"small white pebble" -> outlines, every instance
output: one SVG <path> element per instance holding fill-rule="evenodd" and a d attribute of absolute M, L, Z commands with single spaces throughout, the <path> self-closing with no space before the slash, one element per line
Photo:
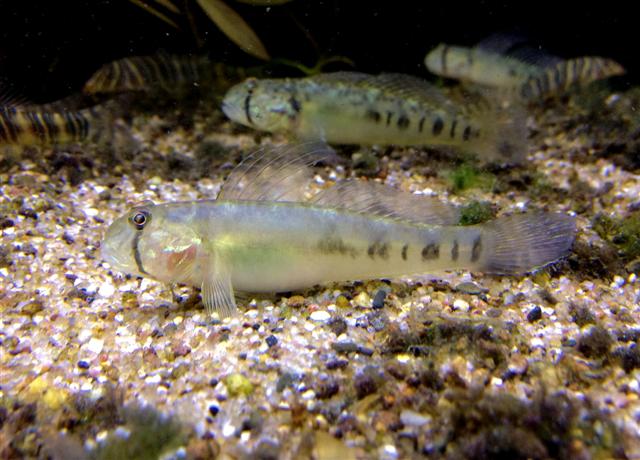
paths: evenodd
<path fill-rule="evenodd" d="M 303 325 L 304 329 L 309 332 L 313 332 L 315 329 L 315 328 L 314 324 L 308 322 Z"/>
<path fill-rule="evenodd" d="M 392 445 L 385 445 L 383 448 L 383 455 L 385 459 L 394 459 L 398 458 L 398 453 L 396 447 Z"/>
<path fill-rule="evenodd" d="M 456 299 L 453 304 L 454 309 L 466 312 L 469 311 L 469 303 L 462 299 Z"/>
<path fill-rule="evenodd" d="M 429 423 L 432 417 L 423 415 L 414 411 L 408 410 L 403 410 L 400 415 L 400 419 L 403 424 L 409 426 L 419 427 Z"/>
<path fill-rule="evenodd" d="M 618 275 L 616 275 L 611 283 L 611 287 L 613 288 L 618 287 L 618 288 L 623 286 L 625 283 L 625 282 L 624 278 L 623 278 Z"/>
<path fill-rule="evenodd" d="M 312 390 L 307 390 L 301 395 L 302 399 L 306 400 L 310 400 L 315 399 L 316 395 L 314 391 Z"/>
<path fill-rule="evenodd" d="M 503 381 L 501 378 L 493 377 L 492 377 L 491 381 L 491 385 L 494 386 L 501 386 L 503 385 Z"/>
<path fill-rule="evenodd" d="M 224 425 L 222 429 L 222 433 L 224 437 L 229 437 L 233 436 L 236 430 L 234 426 L 230 423 L 229 422 Z"/>
<path fill-rule="evenodd" d="M 97 209 L 93 208 L 88 208 L 84 210 L 85 215 L 88 217 L 93 217 L 98 215 L 99 213 L 99 211 Z"/>
<path fill-rule="evenodd" d="M 176 316 L 173 321 L 175 323 L 173 324 L 180 325 L 183 321 L 183 317 L 181 316 Z"/>
<path fill-rule="evenodd" d="M 102 351 L 104 344 L 104 340 L 95 338 L 91 338 L 83 347 L 84 349 L 93 353 L 97 355 L 98 354 Z"/>
<path fill-rule="evenodd" d="M 318 310 L 311 313 L 310 318 L 311 320 L 320 322 L 324 322 L 328 321 L 331 317 L 330 313 L 326 311 L 320 310 Z"/>
<path fill-rule="evenodd" d="M 150 384 L 159 384 L 161 381 L 162 380 L 160 375 L 156 374 L 157 375 L 152 375 L 145 378 L 145 383 Z"/>
<path fill-rule="evenodd" d="M 115 288 L 112 284 L 108 283 L 103 283 L 99 288 L 98 290 L 98 294 L 102 297 L 110 297 L 114 294 L 115 290 Z"/>

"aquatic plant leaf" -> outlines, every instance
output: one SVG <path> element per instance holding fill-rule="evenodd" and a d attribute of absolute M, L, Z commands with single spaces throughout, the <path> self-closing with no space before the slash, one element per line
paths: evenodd
<path fill-rule="evenodd" d="M 232 171 L 223 185 L 217 199 L 232 200 L 271 201 L 280 201 L 299 202 L 305 200 L 305 188 L 311 177 L 311 165 L 335 155 L 332 149 L 322 142 L 315 141 L 289 145 L 263 147 L 246 158 Z"/>
<path fill-rule="evenodd" d="M 414 194 L 398 190 L 382 184 L 352 180 L 348 180 L 339 183 L 321 192 L 311 199 L 311 203 L 317 206 L 348 210 L 349 211 L 401 220 L 419 224 L 436 225 L 456 225 L 460 217 L 460 213 L 457 207 L 445 203 L 435 197 Z"/>
<path fill-rule="evenodd" d="M 220 29 L 226 36 L 240 47 L 244 51 L 260 59 L 269 60 L 269 55 L 261 41 L 251 27 L 230 7 L 220 0 L 197 0 L 197 2 L 207 15 Z"/>
<path fill-rule="evenodd" d="M 130 2 L 139 7 L 150 13 L 169 25 L 177 29 L 181 29 L 180 28 L 177 23 L 176 23 L 171 19 L 163 13 L 150 5 L 140 0 L 129 0 Z"/>
<path fill-rule="evenodd" d="M 236 0 L 237 2 L 242 3 L 258 6 L 268 6 L 279 5 L 291 2 L 293 0 Z"/>
<path fill-rule="evenodd" d="M 180 13 L 180 9 L 173 4 L 170 0 L 155 0 L 156 2 L 157 3 L 161 5 L 165 8 L 173 12 L 174 13 L 178 14 Z"/>

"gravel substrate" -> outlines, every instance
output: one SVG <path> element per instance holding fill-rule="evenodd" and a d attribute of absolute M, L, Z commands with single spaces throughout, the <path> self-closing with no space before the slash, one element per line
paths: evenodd
<path fill-rule="evenodd" d="M 100 241 L 108 224 L 135 203 L 213 198 L 229 170 L 255 144 L 286 140 L 241 129 L 203 106 L 195 114 L 169 110 L 163 115 L 140 113 L 119 126 L 111 145 L 32 150 L 2 160 L 0 179 L 0 457 L 65 457 L 61 451 L 91 458 L 183 458 L 382 458 L 640 458 L 640 284 L 635 260 L 620 257 L 617 246 L 602 239 L 592 226 L 596 216 L 626 217 L 640 209 L 637 97 L 632 92 L 609 97 L 596 112 L 574 102 L 536 112 L 529 164 L 513 170 L 492 170 L 490 185 L 453 194 L 450 178 L 440 171 L 457 168 L 445 155 L 418 149 L 382 149 L 367 169 L 352 168 L 351 156 L 361 149 L 339 149 L 343 163 L 317 169 L 315 188 L 342 177 L 362 175 L 408 191 L 435 194 L 451 202 L 489 201 L 498 214 L 537 208 L 576 214 L 579 230 L 575 250 L 568 259 L 529 277 L 491 277 L 477 273 L 455 272 L 414 279 L 368 281 L 315 287 L 303 292 L 239 300 L 240 315 L 220 321 L 206 315 L 195 289 L 124 276 L 111 270 L 100 258 Z"/>

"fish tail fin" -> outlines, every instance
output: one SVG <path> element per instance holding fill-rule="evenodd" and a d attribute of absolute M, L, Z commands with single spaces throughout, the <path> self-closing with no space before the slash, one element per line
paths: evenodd
<path fill-rule="evenodd" d="M 481 269 L 487 273 L 506 274 L 516 274 L 534 271 L 558 260 L 567 255 L 575 238 L 575 219 L 565 214 L 536 212 L 499 218 L 484 225 L 482 239 L 487 241 L 484 259 L 481 263 Z"/>

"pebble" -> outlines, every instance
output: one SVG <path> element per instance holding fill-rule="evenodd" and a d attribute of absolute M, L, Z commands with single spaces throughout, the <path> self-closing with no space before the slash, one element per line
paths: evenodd
<path fill-rule="evenodd" d="M 332 318 L 329 322 L 329 327 L 333 333 L 337 336 L 341 335 L 342 334 L 347 331 L 348 327 L 346 322 L 343 318 L 339 317 L 335 317 L 337 318 Z"/>
<path fill-rule="evenodd" d="M 402 423 L 406 426 L 416 427 L 420 427 L 427 424 L 431 421 L 431 416 L 425 416 L 414 411 L 410 410 L 403 410 L 400 415 L 400 419 Z"/>
<path fill-rule="evenodd" d="M 115 292 L 115 286 L 110 283 L 103 283 L 99 288 L 98 290 L 98 294 L 102 297 L 111 297 Z"/>
<path fill-rule="evenodd" d="M 322 310 L 318 310 L 311 313 L 310 318 L 311 320 L 319 322 L 326 322 L 330 320 L 331 316 L 329 312 Z"/>
<path fill-rule="evenodd" d="M 542 317 L 542 311 L 541 307 L 536 305 L 528 312 L 527 316 L 527 320 L 530 322 L 535 322 L 541 319 Z"/>
<path fill-rule="evenodd" d="M 469 310 L 469 303 L 462 299 L 456 299 L 453 304 L 454 309 L 459 311 L 468 312 Z"/>
<path fill-rule="evenodd" d="M 335 359 L 328 361 L 326 364 L 326 369 L 330 370 L 341 369 L 342 369 L 348 366 L 349 362 L 348 360 L 342 359 Z"/>
<path fill-rule="evenodd" d="M 270 348 L 274 346 L 278 343 L 278 339 L 274 335 L 270 335 L 265 339 L 266 343 L 269 347 Z"/>
<path fill-rule="evenodd" d="M 224 383 L 230 396 L 247 396 L 253 392 L 253 384 L 246 377 L 241 374 L 236 373 L 228 376 L 224 379 Z"/>
<path fill-rule="evenodd" d="M 371 300 L 369 296 L 366 292 L 361 292 L 361 293 L 357 295 L 354 299 L 354 304 L 359 307 L 369 308 L 371 305 Z"/>
<path fill-rule="evenodd" d="M 387 294 L 385 290 L 381 289 L 379 289 L 376 293 L 372 302 L 371 305 L 373 309 L 382 309 L 384 306 L 384 302 Z"/>
<path fill-rule="evenodd" d="M 472 282 L 463 282 L 455 286 L 454 290 L 460 292 L 472 295 L 477 295 L 489 292 L 489 289 L 483 287 Z"/>

